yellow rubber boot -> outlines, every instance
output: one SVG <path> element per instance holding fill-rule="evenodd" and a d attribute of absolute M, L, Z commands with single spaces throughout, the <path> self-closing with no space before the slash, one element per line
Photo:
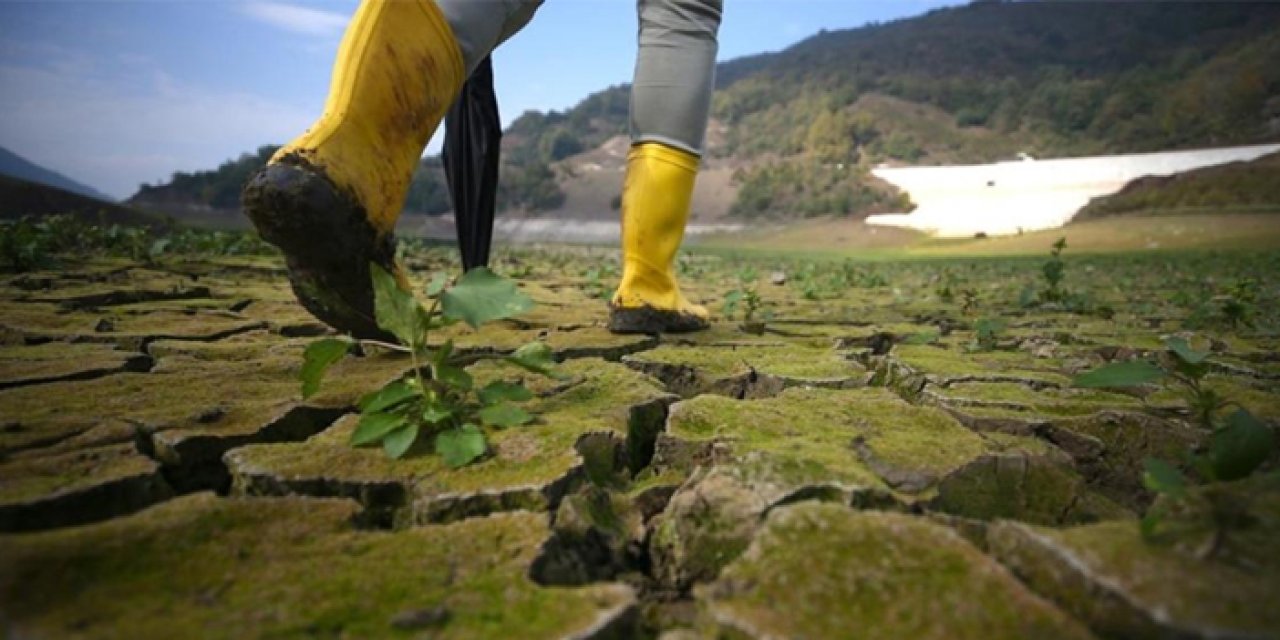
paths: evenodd
<path fill-rule="evenodd" d="M 643 143 L 631 147 L 622 195 L 622 229 L 623 269 L 622 280 L 610 306 L 609 329 L 616 333 L 650 333 L 695 331 L 708 327 L 707 310 L 688 301 L 680 291 L 673 269 L 674 258 L 684 236 L 699 159 L 696 155 L 658 143 Z"/>
<path fill-rule="evenodd" d="M 249 181 L 242 198 L 246 212 L 264 238 L 284 250 L 293 290 L 309 311 L 333 327 L 364 337 L 385 337 L 374 320 L 370 262 L 397 274 L 393 233 L 413 173 L 424 149 L 466 79 L 463 60 L 451 28 L 433 0 L 363 0 L 351 22 L 340 45 L 324 113 L 310 129 L 277 152 L 266 168 Z"/>

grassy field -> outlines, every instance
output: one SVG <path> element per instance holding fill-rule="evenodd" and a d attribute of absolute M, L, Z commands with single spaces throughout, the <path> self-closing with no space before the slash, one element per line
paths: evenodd
<path fill-rule="evenodd" d="M 1280 214 L 1212 214 L 1115 217 L 1070 224 L 1061 229 L 1032 232 L 1014 236 L 961 239 L 938 239 L 910 229 L 872 226 L 856 220 L 834 219 L 809 220 L 787 226 L 705 238 L 697 244 L 697 248 L 717 252 L 742 252 L 754 255 L 790 255 L 823 258 L 885 260 L 927 257 L 966 257 L 1040 255 L 1058 238 L 1065 236 L 1074 253 L 1105 253 L 1216 249 L 1280 249 Z"/>

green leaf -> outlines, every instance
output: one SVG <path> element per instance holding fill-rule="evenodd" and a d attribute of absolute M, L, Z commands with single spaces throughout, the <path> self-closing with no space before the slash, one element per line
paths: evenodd
<path fill-rule="evenodd" d="M 547 344 L 540 342 L 532 342 L 522 346 L 509 356 L 505 360 L 530 371 L 556 378 L 564 377 L 554 370 L 554 362 L 552 350 Z"/>
<path fill-rule="evenodd" d="M 348 353 L 352 344 L 344 339 L 329 338 L 311 342 L 304 351 L 304 362 L 298 376 L 302 382 L 302 395 L 304 399 L 313 395 L 319 390 L 321 380 L 328 367 L 340 360 Z"/>
<path fill-rule="evenodd" d="M 450 467 L 458 468 L 466 465 L 483 455 L 487 449 L 487 443 L 483 432 L 476 426 L 472 424 L 466 424 L 459 428 L 452 429 L 438 433 L 435 439 L 435 449 Z"/>
<path fill-rule="evenodd" d="M 449 418 L 454 415 L 453 409 L 442 404 L 431 404 L 422 411 L 422 419 L 425 423 L 433 425 L 437 424 Z"/>
<path fill-rule="evenodd" d="M 448 283 L 448 277 L 446 273 L 442 272 L 435 272 L 428 284 L 425 291 L 427 297 L 434 298 L 440 295 L 443 291 Z"/>
<path fill-rule="evenodd" d="M 1144 467 L 1143 483 L 1151 491 L 1166 494 L 1172 497 L 1179 497 L 1185 491 L 1186 481 L 1182 474 L 1172 465 L 1162 460 L 1153 458 L 1145 458 Z"/>
<path fill-rule="evenodd" d="M 447 364 L 454 351 L 454 343 L 451 338 L 437 349 L 429 353 L 428 358 L 432 363 L 438 365 Z"/>
<path fill-rule="evenodd" d="M 372 393 L 366 395 L 360 399 L 357 405 L 362 413 L 369 413 L 380 412 L 420 395 L 418 389 L 403 380 L 397 380 Z"/>
<path fill-rule="evenodd" d="M 513 317 L 526 312 L 533 307 L 533 301 L 526 295 L 518 290 L 514 281 L 501 277 L 484 267 L 477 267 L 463 275 L 456 284 L 441 295 L 441 302 L 444 317 L 464 321 L 474 329 L 489 321 Z"/>
<path fill-rule="evenodd" d="M 504 428 L 518 426 L 533 421 L 533 416 L 520 407 L 507 403 L 502 403 L 485 407 L 476 414 L 484 424 Z"/>
<path fill-rule="evenodd" d="M 1034 285 L 1026 285 L 1021 291 L 1019 295 L 1018 305 L 1023 308 L 1027 308 L 1033 306 L 1036 301 L 1036 289 Z"/>
<path fill-rule="evenodd" d="M 732 290 L 725 294 L 722 308 L 722 312 L 727 316 L 731 317 L 735 312 L 739 303 L 744 299 L 745 295 L 743 291 L 739 290 Z"/>
<path fill-rule="evenodd" d="M 1153 382 L 1164 377 L 1166 373 L 1162 368 L 1146 360 L 1133 360 L 1124 362 L 1112 363 L 1076 376 L 1072 381 L 1072 386 L 1080 388 L 1107 388 L 1134 387 Z"/>
<path fill-rule="evenodd" d="M 1186 339 L 1182 337 L 1172 337 L 1165 340 L 1165 344 L 1168 349 L 1175 353 L 1180 360 L 1191 365 L 1199 364 L 1207 358 L 1209 354 L 1208 352 L 1199 352 L 1192 349 Z"/>
<path fill-rule="evenodd" d="M 419 433 L 419 428 L 417 424 L 408 424 L 388 434 L 383 440 L 383 445 L 385 453 L 390 457 L 394 459 L 399 459 L 411 448 Z"/>
<path fill-rule="evenodd" d="M 464 390 L 470 390 L 473 386 L 473 378 L 462 368 L 447 364 L 437 364 L 434 368 L 434 374 L 437 380 L 453 388 Z"/>
<path fill-rule="evenodd" d="M 1226 424 L 1212 435 L 1208 453 L 1215 479 L 1227 481 L 1246 477 L 1268 458 L 1274 446 L 1274 435 L 1269 428 L 1245 409 L 1239 409 L 1228 417 Z"/>
<path fill-rule="evenodd" d="M 1005 330 L 1007 324 L 1003 319 L 997 318 L 985 318 L 978 320 L 975 324 L 975 330 L 979 337 L 987 336 L 992 337 Z"/>
<path fill-rule="evenodd" d="M 501 381 L 494 381 L 478 391 L 478 395 L 481 403 L 487 406 L 497 404 L 504 401 L 522 402 L 533 398 L 533 393 L 521 384 Z"/>
<path fill-rule="evenodd" d="M 428 317 L 417 300 L 412 294 L 401 289 L 395 277 L 375 263 L 370 263 L 375 299 L 375 319 L 380 328 L 392 334 L 403 344 L 415 348 L 421 344 L 428 326 Z"/>
<path fill-rule="evenodd" d="M 404 425 L 407 420 L 405 416 L 387 413 L 366 413 L 361 415 L 360 421 L 352 434 L 350 443 L 354 446 L 362 446 L 381 440 L 388 434 Z"/>

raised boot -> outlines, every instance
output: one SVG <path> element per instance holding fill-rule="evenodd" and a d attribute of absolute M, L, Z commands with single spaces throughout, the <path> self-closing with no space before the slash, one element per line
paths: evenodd
<path fill-rule="evenodd" d="M 242 195 L 243 208 L 264 239 L 284 251 L 291 284 L 301 303 L 317 318 L 339 330 L 363 337 L 386 337 L 375 321 L 370 262 L 404 278 L 396 263 L 393 231 L 421 153 L 466 79 L 463 58 L 448 22 L 432 0 L 363 0 L 348 27 L 338 53 L 324 114 L 308 131 L 278 151 L 263 170 L 250 179 Z"/>
<path fill-rule="evenodd" d="M 699 160 L 694 154 L 655 142 L 636 144 L 630 150 L 622 195 L 622 230 L 623 272 L 620 285 L 610 304 L 609 330 L 616 333 L 651 333 L 696 331 L 708 327 L 707 310 L 686 300 L 679 288 L 673 269 L 674 258 L 683 238 L 689 215 L 690 203 Z"/>

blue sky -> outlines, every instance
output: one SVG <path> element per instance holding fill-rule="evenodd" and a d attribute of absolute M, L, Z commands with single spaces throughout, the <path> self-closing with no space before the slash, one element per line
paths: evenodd
<path fill-rule="evenodd" d="M 345 24 L 357 5 L 354 0 L 284 0 L 278 1 L 0 0 L 0 146 L 116 197 L 129 197 L 140 183 L 164 181 L 175 171 L 203 170 L 265 143 L 282 143 L 309 125 L 321 110 L 334 54 Z M 630 80 L 635 50 L 635 0 L 547 0 L 530 25 L 494 55 L 497 89 L 504 123 L 528 109 L 566 109 L 594 90 Z M 956 0 L 725 0 L 720 59 L 781 49 L 822 29 L 839 29 L 915 15 Z"/>

